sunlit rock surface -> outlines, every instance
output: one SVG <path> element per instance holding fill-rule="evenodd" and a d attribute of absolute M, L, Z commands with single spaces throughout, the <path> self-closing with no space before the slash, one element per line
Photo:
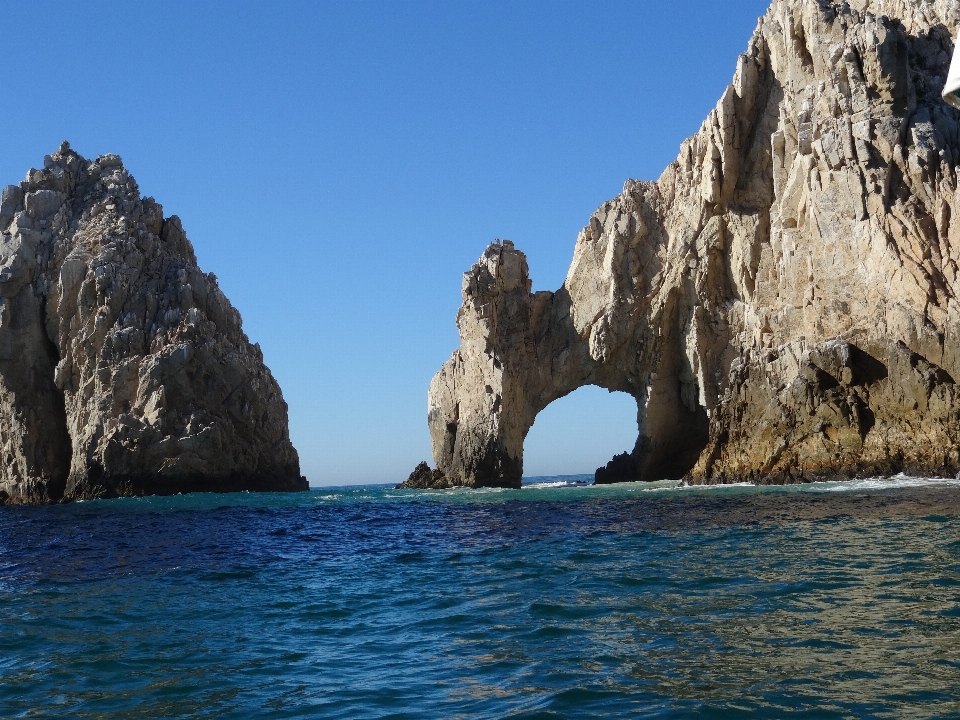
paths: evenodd
<path fill-rule="evenodd" d="M 0 503 L 41 503 L 75 499 L 212 490 L 299 490 L 308 487 L 288 435 L 287 405 L 259 350 L 243 333 L 240 316 L 217 286 L 216 277 L 202 273 L 177 216 L 164 219 L 161 207 L 151 198 L 141 199 L 137 185 L 116 155 L 104 155 L 91 162 L 64 146 L 45 160 L 43 170 L 30 170 L 25 181 L 3 190 L 0 216 Z"/>
<path fill-rule="evenodd" d="M 526 258 L 509 242 L 492 244 L 464 278 L 462 306 L 457 319 L 462 344 L 432 381 L 427 404 L 436 469 L 454 486 L 520 485 L 524 439 L 537 414 L 552 401 L 588 383 L 636 397 L 640 433 L 635 448 L 596 473 L 598 482 L 687 477 L 691 482 L 791 482 L 830 476 L 911 472 L 955 474 L 960 463 L 960 265 L 960 114 L 940 100 L 960 19 L 960 4 L 952 1 L 856 0 L 846 3 L 809 0 L 776 0 L 761 20 L 720 102 L 657 182 L 627 181 L 621 195 L 599 207 L 578 237 L 566 282 L 557 292 L 531 293 Z"/>

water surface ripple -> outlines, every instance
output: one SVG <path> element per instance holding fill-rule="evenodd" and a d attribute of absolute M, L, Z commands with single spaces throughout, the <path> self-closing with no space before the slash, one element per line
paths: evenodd
<path fill-rule="evenodd" d="M 960 482 L 903 479 L 784 488 L 678 488 L 671 484 L 587 487 L 545 478 L 518 491 L 399 492 L 383 487 L 327 488 L 291 495 L 235 494 L 99 501 L 44 508 L 0 508 L 0 716 L 42 718 L 621 718 L 761 718 L 960 717 Z"/>

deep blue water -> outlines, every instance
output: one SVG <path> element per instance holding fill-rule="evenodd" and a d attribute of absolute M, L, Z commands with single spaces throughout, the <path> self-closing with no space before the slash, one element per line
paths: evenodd
<path fill-rule="evenodd" d="M 87 502 L 46 508 L 0 508 L 0 717 L 194 718 L 735 718 L 960 717 L 960 483 L 897 481 L 781 488 L 564 487 L 543 483 L 517 491 L 398 492 L 382 487 L 326 488 L 300 494 L 203 495 Z"/>

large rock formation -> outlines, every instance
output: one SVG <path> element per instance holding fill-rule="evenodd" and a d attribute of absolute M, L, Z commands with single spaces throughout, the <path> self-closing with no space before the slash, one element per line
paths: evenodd
<path fill-rule="evenodd" d="M 639 435 L 635 448 L 597 472 L 598 481 L 688 477 L 692 482 L 795 481 L 827 476 L 915 471 L 954 474 L 960 459 L 960 206 L 960 114 L 940 100 L 960 19 L 960 6 L 953 0 L 775 0 L 757 28 L 720 103 L 657 182 L 627 181 L 622 194 L 599 208 L 580 232 L 566 281 L 559 291 L 531 293 L 526 258 L 508 242 L 493 244 L 465 277 L 458 323 L 462 344 L 431 382 L 427 407 L 436 468 L 449 485 L 520 485 L 524 437 L 539 412 L 557 398 L 590 383 L 637 398 Z"/>
<path fill-rule="evenodd" d="M 308 487 L 288 435 L 286 404 L 256 345 L 251 345 L 242 330 L 240 316 L 218 288 L 215 276 L 202 274 L 177 216 L 163 219 L 162 208 L 151 198 L 141 199 L 137 185 L 116 156 L 107 154 L 91 162 L 64 146 L 45 160 L 43 170 L 31 170 L 23 183 L 3 189 L 0 210 L 0 503 L 39 503 L 73 499 L 210 490 L 300 490 Z"/>

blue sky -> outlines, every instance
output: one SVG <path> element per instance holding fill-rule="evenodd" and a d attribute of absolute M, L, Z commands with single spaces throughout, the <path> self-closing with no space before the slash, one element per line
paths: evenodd
<path fill-rule="evenodd" d="M 181 217 L 204 271 L 214 272 L 283 389 L 303 470 L 313 485 L 401 480 L 429 451 L 425 395 L 431 377 L 456 347 L 461 276 L 495 237 L 511 239 L 527 254 L 535 289 L 556 289 L 563 282 L 578 231 L 599 204 L 618 194 L 626 178 L 655 179 L 716 103 L 767 4 L 767 0 L 588 2 L 49 2 L 0 2 L 5 64 L 0 122 L 0 185 L 18 182 L 65 138 L 86 157 L 119 153 L 144 192 Z M 545 409 L 527 438 L 525 475 L 589 472 L 635 441 L 635 402 L 589 387 Z"/>

